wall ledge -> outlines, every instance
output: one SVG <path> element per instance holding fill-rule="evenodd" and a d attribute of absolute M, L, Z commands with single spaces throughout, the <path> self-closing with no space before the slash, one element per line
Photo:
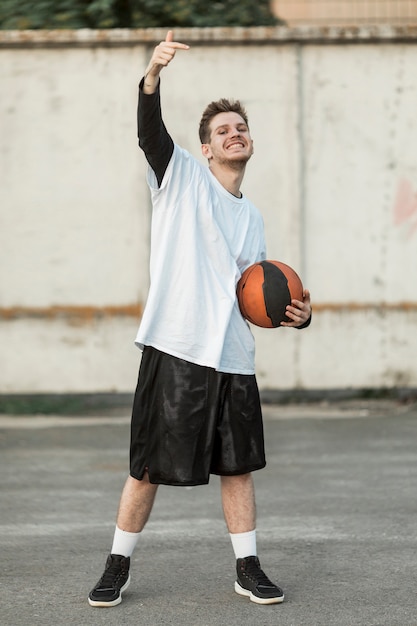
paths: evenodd
<path fill-rule="evenodd" d="M 185 41 L 193 45 L 217 45 L 221 44 L 236 45 L 282 44 L 292 42 L 301 43 L 326 43 L 341 44 L 372 43 L 378 41 L 391 43 L 408 42 L 417 42 L 417 24 L 403 25 L 377 24 L 373 25 L 348 25 L 344 26 L 322 25 L 303 25 L 292 27 L 279 26 L 275 27 L 222 27 L 200 28 L 175 28 L 175 40 Z M 0 30 L 0 47 L 7 48 L 58 47 L 71 47 L 130 46 L 156 43 L 164 39 L 168 28 L 149 28 L 145 29 L 120 29 L 98 30 L 89 29 L 67 30 Z"/>

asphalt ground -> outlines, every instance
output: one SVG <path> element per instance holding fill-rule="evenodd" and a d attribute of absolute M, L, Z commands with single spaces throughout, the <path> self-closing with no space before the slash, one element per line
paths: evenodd
<path fill-rule="evenodd" d="M 218 478 L 213 477 L 208 486 L 190 488 L 160 487 L 153 513 L 131 561 L 132 582 L 120 606 L 105 609 L 91 608 L 86 601 L 88 593 L 101 574 L 111 544 L 118 500 L 128 469 L 129 412 L 119 409 L 104 414 L 72 417 L 37 417 L 0 416 L 0 552 L 1 556 L 0 625 L 5 626 L 175 625 L 180 626 L 417 626 L 417 405 L 386 401 L 351 401 L 343 403 L 264 407 L 268 467 L 255 474 L 258 510 L 258 551 L 264 571 L 284 588 L 286 599 L 282 605 L 258 606 L 233 591 L 235 561 L 221 512 Z"/>

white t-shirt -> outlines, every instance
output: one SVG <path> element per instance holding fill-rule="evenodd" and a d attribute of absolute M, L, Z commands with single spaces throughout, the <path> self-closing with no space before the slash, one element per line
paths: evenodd
<path fill-rule="evenodd" d="M 217 180 L 207 166 L 201 164 L 185 150 L 176 145 L 159 189 L 153 169 L 148 169 L 148 181 L 151 191 L 153 210 L 151 237 L 150 288 L 143 316 L 135 342 L 141 349 L 147 345 L 190 362 L 210 367 L 222 372 L 253 374 L 255 370 L 254 355 L 254 339 L 248 324 L 239 311 L 236 295 L 236 286 L 241 274 L 249 265 L 266 258 L 263 221 L 260 213 L 246 197 L 237 198 L 228 192 Z"/>

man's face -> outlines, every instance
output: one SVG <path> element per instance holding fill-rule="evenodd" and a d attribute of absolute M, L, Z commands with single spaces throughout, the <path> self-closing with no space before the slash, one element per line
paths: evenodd
<path fill-rule="evenodd" d="M 217 114 L 211 121 L 210 126 L 211 133 L 209 143 L 202 145 L 202 151 L 204 157 L 216 163 L 232 166 L 246 164 L 253 153 L 253 142 L 251 138 L 247 124 L 239 114 L 234 112 L 226 112 Z"/>

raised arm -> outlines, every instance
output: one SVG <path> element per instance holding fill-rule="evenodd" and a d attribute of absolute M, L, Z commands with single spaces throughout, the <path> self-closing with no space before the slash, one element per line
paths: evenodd
<path fill-rule="evenodd" d="M 165 41 L 160 43 L 155 49 L 139 87 L 139 98 L 137 115 L 139 144 L 157 178 L 158 186 L 161 185 L 165 172 L 173 152 L 174 144 L 164 125 L 161 112 L 159 88 L 159 75 L 163 67 L 167 66 L 174 57 L 177 49 L 188 49 L 187 45 L 172 41 L 172 31 L 169 31 Z"/>

